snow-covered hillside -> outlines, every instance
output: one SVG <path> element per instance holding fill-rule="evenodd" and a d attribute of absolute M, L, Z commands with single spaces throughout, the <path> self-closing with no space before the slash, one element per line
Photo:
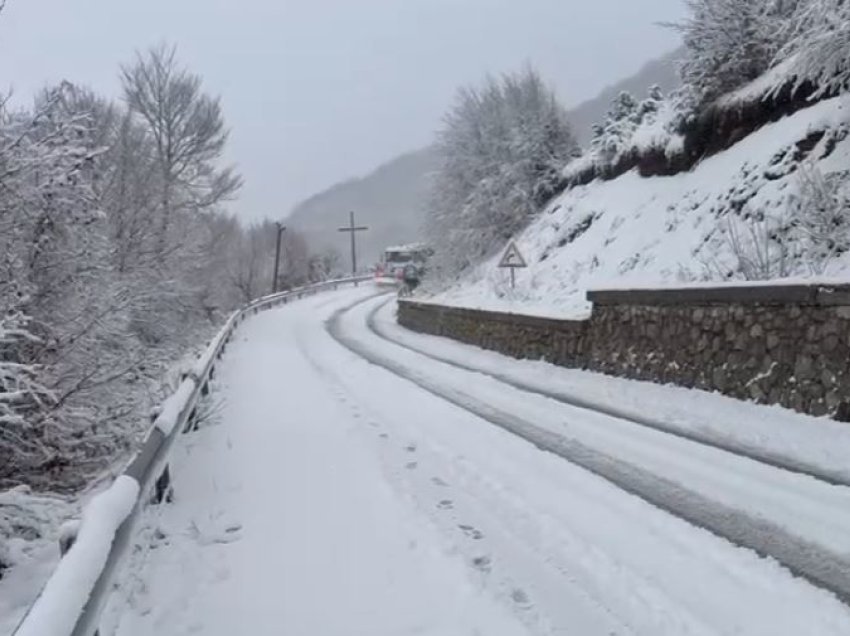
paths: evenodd
<path fill-rule="evenodd" d="M 766 213 L 774 217 L 784 215 L 800 183 L 797 166 L 805 159 L 825 175 L 847 169 L 850 147 L 845 122 L 850 121 L 850 101 L 845 96 L 827 100 L 759 129 L 726 151 L 702 161 L 692 171 L 668 177 L 641 178 L 635 170 L 611 181 L 598 181 L 570 189 L 554 200 L 516 239 L 530 267 L 518 271 L 516 288 L 511 290 L 509 272 L 496 267 L 501 254 L 493 256 L 447 290 L 435 295 L 431 300 L 452 305 L 559 316 L 579 316 L 589 309 L 584 297 L 588 288 L 679 283 L 722 278 L 723 266 L 733 261 L 728 235 L 736 226 L 746 233 L 747 221 L 741 219 Z M 834 278 L 850 274 L 850 257 L 846 254 L 831 263 L 825 274 Z M 804 277 L 813 273 L 802 260 L 792 261 L 790 274 Z"/>

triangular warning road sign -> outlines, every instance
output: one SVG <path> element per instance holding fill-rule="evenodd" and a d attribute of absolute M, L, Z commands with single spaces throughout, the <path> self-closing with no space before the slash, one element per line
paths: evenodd
<path fill-rule="evenodd" d="M 498 265 L 501 268 L 524 268 L 528 266 L 524 258 L 520 252 L 515 242 L 511 240 Z"/>

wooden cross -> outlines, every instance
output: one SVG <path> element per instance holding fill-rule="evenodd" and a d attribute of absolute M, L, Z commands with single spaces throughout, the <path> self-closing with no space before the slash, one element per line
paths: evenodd
<path fill-rule="evenodd" d="M 359 231 L 365 231 L 369 229 L 367 226 L 355 226 L 354 211 L 350 212 L 349 227 L 342 227 L 338 228 L 338 231 L 343 232 L 348 232 L 350 235 L 351 255 L 352 267 L 352 276 L 356 276 L 357 271 L 356 248 L 355 234 Z"/>

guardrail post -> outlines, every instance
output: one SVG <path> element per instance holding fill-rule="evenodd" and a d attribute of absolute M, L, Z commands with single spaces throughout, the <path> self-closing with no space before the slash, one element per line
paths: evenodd
<path fill-rule="evenodd" d="M 198 430 L 197 406 L 195 406 L 190 413 L 186 421 L 186 424 L 182 432 L 185 433 L 194 432 Z"/>
<path fill-rule="evenodd" d="M 60 529 L 59 544 L 60 556 L 64 557 L 74 544 L 76 540 L 79 523 L 78 521 L 69 521 L 64 523 Z"/>
<path fill-rule="evenodd" d="M 173 501 L 173 488 L 171 485 L 170 468 L 167 463 L 161 475 L 156 480 L 154 486 L 154 491 L 151 498 L 151 504 L 155 505 L 163 502 L 170 503 Z"/>

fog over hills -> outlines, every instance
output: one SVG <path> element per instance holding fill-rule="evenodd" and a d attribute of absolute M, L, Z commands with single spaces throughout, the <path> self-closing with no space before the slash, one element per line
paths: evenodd
<path fill-rule="evenodd" d="M 357 233 L 359 261 L 363 266 L 376 262 L 384 248 L 389 245 L 416 241 L 421 238 L 421 221 L 429 187 L 429 176 L 436 167 L 436 156 L 431 148 L 425 148 L 402 155 L 383 164 L 369 175 L 339 183 L 297 205 L 289 217 L 288 224 L 302 232 L 314 250 L 338 249 L 346 268 L 350 263 L 348 236 L 336 230 L 347 223 L 349 211 L 354 211 L 358 225 L 367 225 L 370 231 Z M 658 84 L 666 92 L 679 85 L 675 66 L 682 51 L 677 50 L 659 59 L 648 62 L 635 74 L 606 88 L 596 97 L 580 104 L 571 110 L 570 117 L 576 137 L 582 145 L 589 141 L 591 125 L 604 117 L 611 101 L 623 89 L 641 98 L 652 84 Z"/>

